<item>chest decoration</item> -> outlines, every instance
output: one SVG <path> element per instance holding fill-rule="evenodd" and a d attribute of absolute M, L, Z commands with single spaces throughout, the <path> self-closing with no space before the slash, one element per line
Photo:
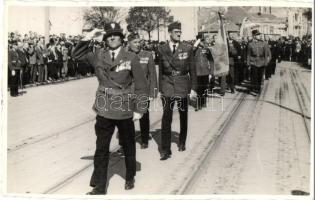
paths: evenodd
<path fill-rule="evenodd" d="M 188 52 L 182 52 L 184 53 L 179 53 L 178 56 L 179 60 L 183 60 L 188 58 Z"/>
<path fill-rule="evenodd" d="M 150 57 L 141 57 L 140 60 L 140 64 L 148 64 L 149 58 Z"/>
<path fill-rule="evenodd" d="M 121 59 L 120 64 L 118 64 L 115 70 L 115 72 L 118 72 L 124 70 L 131 70 L 131 61 L 122 61 Z"/>

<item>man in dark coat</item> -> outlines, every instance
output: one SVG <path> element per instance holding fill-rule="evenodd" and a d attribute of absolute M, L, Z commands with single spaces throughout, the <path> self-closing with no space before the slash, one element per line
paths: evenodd
<path fill-rule="evenodd" d="M 136 156 L 134 120 L 140 119 L 147 109 L 146 104 L 148 91 L 146 78 L 139 61 L 139 57 L 134 53 L 125 51 L 122 45 L 124 35 L 123 34 L 119 24 L 113 22 L 105 24 L 104 28 L 106 33 L 103 37 L 109 49 L 99 49 L 93 53 L 90 47 L 89 49 L 90 39 L 102 37 L 102 32 L 96 30 L 87 35 L 76 47 L 73 52 L 74 59 L 86 61 L 94 67 L 99 84 L 96 94 L 96 99 L 93 108 L 97 115 L 96 117 L 95 132 L 97 137 L 96 144 L 96 149 L 94 157 L 94 170 L 91 178 L 90 185 L 94 188 L 88 195 L 106 194 L 107 172 L 108 167 L 110 142 L 116 126 L 120 134 L 120 137 L 125 154 L 126 172 L 126 176 L 125 189 L 128 190 L 134 187 L 136 171 Z M 130 86 L 134 83 L 134 89 Z"/>
<path fill-rule="evenodd" d="M 208 36 L 207 38 L 201 39 L 201 41 L 198 45 L 195 50 L 194 57 L 196 67 L 197 83 L 197 90 L 198 100 L 197 107 L 195 111 L 199 110 L 203 107 L 206 107 L 207 96 L 207 92 L 206 91 L 209 85 L 209 76 L 211 73 L 211 68 L 210 64 L 211 60 L 213 63 L 213 60 L 211 52 L 209 48 L 210 40 Z"/>
<path fill-rule="evenodd" d="M 247 65 L 250 66 L 251 70 L 251 90 L 256 93 L 260 94 L 264 81 L 263 76 L 265 72 L 265 68 L 268 64 L 270 56 L 270 51 L 267 43 L 261 40 L 260 38 L 260 34 L 258 30 L 254 30 L 252 31 L 253 39 L 248 45 L 247 54 Z"/>
<path fill-rule="evenodd" d="M 19 55 L 17 51 L 17 42 L 16 40 L 12 40 L 11 43 L 11 49 L 9 49 L 8 56 L 8 81 L 10 89 L 10 95 L 13 97 L 19 96 L 18 89 L 20 77 L 21 66 L 21 62 L 19 59 Z"/>
<path fill-rule="evenodd" d="M 177 22 L 173 22 L 168 26 L 168 30 L 170 37 L 170 41 L 164 44 L 159 46 L 158 50 L 159 58 L 159 89 L 161 93 L 163 108 L 161 140 L 162 153 L 161 154 L 161 160 L 167 160 L 171 155 L 171 127 L 174 104 L 176 100 L 180 116 L 180 126 L 179 147 L 179 151 L 185 151 L 185 145 L 187 136 L 188 104 L 188 96 L 190 92 L 190 98 L 196 98 L 197 96 L 196 92 L 197 86 L 196 70 L 194 60 L 193 47 L 180 41 L 181 31 L 181 23 Z"/>

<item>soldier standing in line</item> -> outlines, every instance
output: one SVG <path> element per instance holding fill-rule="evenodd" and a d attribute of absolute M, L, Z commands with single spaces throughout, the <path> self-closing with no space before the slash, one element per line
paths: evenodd
<path fill-rule="evenodd" d="M 134 53 L 125 51 L 122 46 L 124 36 L 123 31 L 118 23 L 105 23 L 104 29 L 106 33 L 102 36 L 101 30 L 94 30 L 83 39 L 76 47 L 73 52 L 73 55 L 76 59 L 89 62 L 95 69 L 95 73 L 98 80 L 99 84 L 96 94 L 96 99 L 93 108 L 97 115 L 96 117 L 95 132 L 97 137 L 96 144 L 96 149 L 94 157 L 94 170 L 91 178 L 90 185 L 94 189 L 87 194 L 91 195 L 106 194 L 106 189 L 110 142 L 116 126 L 119 132 L 122 145 L 125 153 L 126 175 L 125 189 L 128 190 L 134 187 L 136 171 L 136 156 L 134 120 L 140 119 L 144 113 L 146 113 L 147 106 L 146 104 L 148 91 L 146 78 L 139 61 L 139 57 Z M 90 47 L 89 49 L 90 39 L 102 37 L 109 49 L 99 49 L 93 53 Z M 130 86 L 134 83 L 134 89 Z"/>
<path fill-rule="evenodd" d="M 270 47 L 271 56 L 270 63 L 269 61 L 268 68 L 268 72 L 266 73 L 265 74 L 267 80 L 269 78 L 272 77 L 270 76 L 275 74 L 275 71 L 277 59 L 279 59 L 280 51 L 280 47 L 279 47 L 277 42 L 272 38 L 268 41 L 269 49 Z"/>
<path fill-rule="evenodd" d="M 186 140 L 187 136 L 188 116 L 188 98 L 189 92 L 191 98 L 196 98 L 197 96 L 196 92 L 197 84 L 196 70 L 194 60 L 193 47 L 180 41 L 181 33 L 181 22 L 173 22 L 168 26 L 168 30 L 170 37 L 170 41 L 164 44 L 159 46 L 158 50 L 159 58 L 159 88 L 161 95 L 163 107 L 163 111 L 161 133 L 161 160 L 165 160 L 171 157 L 171 128 L 174 104 L 176 100 L 180 118 L 180 122 L 179 151 L 185 151 Z"/>
<path fill-rule="evenodd" d="M 210 62 L 213 61 L 212 55 L 209 47 L 210 41 L 210 39 L 208 35 L 207 37 L 203 38 L 197 47 L 194 54 L 195 63 L 196 67 L 197 83 L 197 90 L 198 100 L 197 107 L 195 111 L 202 109 L 202 107 L 206 107 L 207 105 L 207 93 L 206 91 L 209 85 L 209 76 L 211 73 L 211 67 Z"/>
<path fill-rule="evenodd" d="M 21 67 L 21 63 L 19 59 L 19 55 L 17 51 L 18 46 L 17 48 L 18 42 L 15 40 L 11 40 L 13 41 L 10 41 L 12 46 L 10 50 L 9 48 L 8 55 L 8 84 L 10 88 L 10 95 L 13 97 L 15 97 L 19 95 L 18 88 L 19 84 Z"/>
<path fill-rule="evenodd" d="M 260 94 L 262 87 L 264 83 L 264 78 L 265 68 L 268 64 L 270 56 L 270 51 L 267 43 L 261 40 L 260 38 L 260 34 L 258 30 L 254 30 L 252 31 L 253 39 L 248 45 L 247 54 L 247 65 L 250 66 L 251 70 L 251 90 L 255 93 Z"/>

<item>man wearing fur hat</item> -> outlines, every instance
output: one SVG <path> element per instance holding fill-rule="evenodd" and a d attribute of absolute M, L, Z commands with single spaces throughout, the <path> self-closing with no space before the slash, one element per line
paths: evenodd
<path fill-rule="evenodd" d="M 148 90 L 146 77 L 140 65 L 139 57 L 134 53 L 125 51 L 122 45 L 124 36 L 119 24 L 112 22 L 104 25 L 105 34 L 103 35 L 102 30 L 95 29 L 84 38 L 76 47 L 73 52 L 73 56 L 77 59 L 81 60 L 85 60 L 91 64 L 95 69 L 95 73 L 97 77 L 99 84 L 93 109 L 97 114 L 96 118 L 95 131 L 97 137 L 96 144 L 96 149 L 94 157 L 94 170 L 91 178 L 90 185 L 94 188 L 88 195 L 106 194 L 107 173 L 109 158 L 109 152 L 110 142 L 116 126 L 120 134 L 120 139 L 125 153 L 126 175 L 125 190 L 133 189 L 135 181 L 134 177 L 136 173 L 136 157 L 134 120 L 140 119 L 147 109 L 147 105 L 143 104 L 147 99 Z M 101 38 L 104 40 L 108 49 L 99 49 L 93 53 L 89 46 L 91 39 L 98 40 Z M 131 87 L 133 81 L 134 85 L 134 94 Z"/>
<path fill-rule="evenodd" d="M 181 33 L 181 22 L 173 22 L 168 26 L 168 30 L 170 37 L 170 41 L 158 47 L 158 52 L 160 60 L 159 65 L 159 88 L 161 95 L 163 106 L 161 141 L 161 147 L 162 151 L 160 160 L 165 160 L 171 157 L 171 127 L 174 104 L 176 100 L 180 116 L 180 133 L 178 147 L 178 151 L 185 151 L 186 147 L 187 130 L 188 122 L 188 94 L 192 98 L 196 98 L 197 96 L 196 92 L 197 84 L 196 70 L 194 60 L 193 47 L 180 41 Z"/>

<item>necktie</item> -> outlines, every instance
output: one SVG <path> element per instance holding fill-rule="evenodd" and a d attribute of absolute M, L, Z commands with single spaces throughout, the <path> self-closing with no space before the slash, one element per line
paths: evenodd
<path fill-rule="evenodd" d="M 112 61 L 116 60 L 115 59 L 115 52 L 112 52 Z"/>
<path fill-rule="evenodd" d="M 172 53 L 174 54 L 176 49 L 176 45 L 174 43 L 173 48 L 173 52 Z"/>

